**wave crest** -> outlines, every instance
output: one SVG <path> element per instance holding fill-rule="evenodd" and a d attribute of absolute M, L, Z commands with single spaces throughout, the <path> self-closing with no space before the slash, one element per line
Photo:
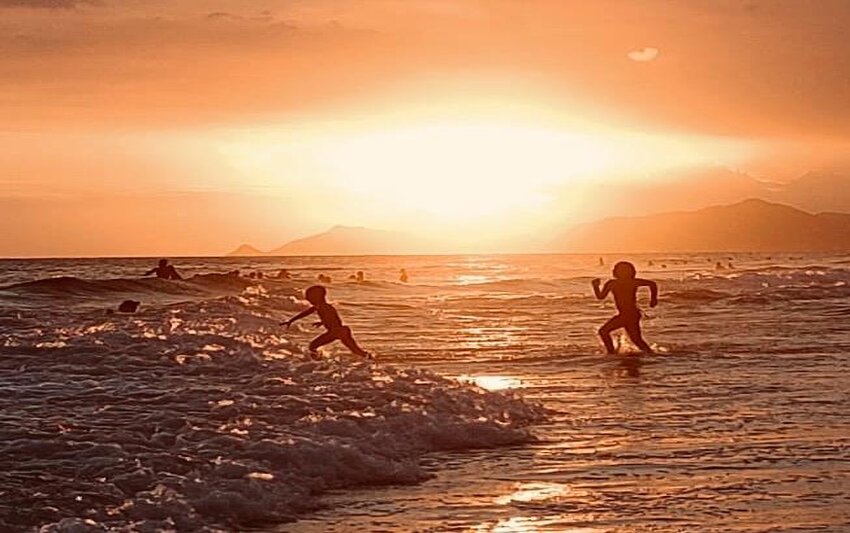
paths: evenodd
<path fill-rule="evenodd" d="M 348 359 L 312 360 L 282 336 L 273 319 L 258 310 L 271 299 L 257 295 L 248 304 L 232 297 L 175 306 L 153 316 L 114 321 L 101 317 L 32 337 L 20 334 L 17 345 L 0 347 L 0 367 L 14 404 L 4 407 L 7 423 L 0 431 L 0 481 L 5 489 L 4 500 L 24 511 L 0 514 L 0 529 L 20 530 L 44 525 L 43 531 L 61 531 L 73 526 L 157 528 L 187 530 L 260 527 L 289 520 L 315 507 L 323 490 L 363 485 L 416 483 L 428 477 L 418 459 L 426 452 L 517 444 L 534 439 L 525 427 L 545 416 L 541 408 L 504 393 L 489 392 L 420 370 L 397 368 Z M 237 320 L 226 320 L 241 310 Z"/>

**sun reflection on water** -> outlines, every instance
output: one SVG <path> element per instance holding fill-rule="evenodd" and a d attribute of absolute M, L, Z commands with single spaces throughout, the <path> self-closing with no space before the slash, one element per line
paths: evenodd
<path fill-rule="evenodd" d="M 471 375 L 465 374 L 458 376 L 458 380 L 465 383 L 470 383 L 487 390 L 492 391 L 520 388 L 523 386 L 522 381 L 518 378 L 510 376 L 488 375 Z"/>
<path fill-rule="evenodd" d="M 545 501 L 559 498 L 567 493 L 569 489 L 566 485 L 555 483 L 538 482 L 534 483 L 519 483 L 514 492 L 496 498 L 495 502 L 500 505 L 508 505 L 515 502 L 520 502 L 524 503 Z"/>
<path fill-rule="evenodd" d="M 560 533 L 600 533 L 605 530 L 596 528 L 580 527 L 571 528 L 563 526 L 563 516 L 555 517 L 538 517 L 518 516 L 499 520 L 494 524 L 481 524 L 473 530 L 477 533 L 535 533 L 547 531 L 556 531 Z"/>

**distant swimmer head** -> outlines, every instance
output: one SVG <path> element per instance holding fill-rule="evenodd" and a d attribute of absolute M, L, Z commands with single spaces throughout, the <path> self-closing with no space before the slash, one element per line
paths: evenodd
<path fill-rule="evenodd" d="M 160 267 L 164 267 L 168 265 L 168 260 L 166 259 L 160 259 L 158 264 L 159 264 Z"/>
<path fill-rule="evenodd" d="M 625 261 L 620 262 L 616 263 L 613 269 L 613 274 L 614 278 L 619 279 L 632 279 L 636 277 L 636 270 L 633 264 L 629 262 Z"/>
<path fill-rule="evenodd" d="M 307 301 L 314 305 L 322 302 L 325 300 L 327 292 L 324 286 L 315 285 L 310 287 L 305 290 L 305 297 Z"/>

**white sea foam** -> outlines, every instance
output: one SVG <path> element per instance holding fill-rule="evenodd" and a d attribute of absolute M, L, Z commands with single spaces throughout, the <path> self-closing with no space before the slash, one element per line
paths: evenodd
<path fill-rule="evenodd" d="M 164 305 L 133 316 L 105 315 L 92 311 L 70 313 L 43 309 L 6 317 L 7 347 L 2 349 L 3 426 L 0 430 L 0 479 L 3 495 L 0 529 L 39 527 L 46 532 L 98 531 L 108 528 L 143 531 L 257 527 L 288 521 L 317 505 L 317 496 L 329 489 L 363 485 L 416 483 L 429 477 L 419 464 L 421 455 L 430 451 L 500 446 L 532 440 L 525 427 L 543 416 L 541 410 L 507 394 L 493 393 L 423 371 L 374 364 L 355 358 L 312 360 L 282 334 L 274 313 L 296 311 L 295 293 L 270 296 L 265 291 L 251 290 L 228 296 Z"/>
<path fill-rule="evenodd" d="M 658 357 L 602 357 L 595 330 L 616 311 L 612 303 L 594 299 L 588 281 L 611 273 L 593 257 L 184 259 L 178 265 L 188 281 L 129 280 L 149 263 L 137 260 L 33 261 L 0 271 L 0 466 L 0 530 L 95 531 L 113 527 L 123 531 L 284 529 L 273 524 L 298 516 L 292 531 L 341 531 L 457 528 L 472 531 L 524 526 L 568 530 L 601 523 L 618 530 L 702 530 L 757 531 L 777 522 L 796 530 L 839 530 L 848 521 L 843 497 L 848 480 L 847 353 L 846 317 L 850 314 L 847 257 L 732 257 L 736 270 L 714 271 L 715 257 L 692 256 L 636 258 L 641 275 L 660 282 L 660 306 L 645 311 L 644 331 L 648 342 L 666 347 Z M 317 362 L 300 351 L 315 331 L 307 319 L 286 332 L 277 323 L 303 307 L 300 291 L 324 271 L 339 279 L 362 268 L 372 282 L 331 284 L 330 295 L 363 346 L 378 353 L 377 367 L 349 355 L 336 344 Z M 522 443 L 532 439 L 525 426 L 541 418 L 541 410 L 506 393 L 491 393 L 471 385 L 508 390 L 546 402 L 548 422 L 533 427 L 538 443 L 495 450 L 421 456 L 430 451 Z M 230 276 L 190 276 L 195 272 L 289 268 L 296 281 L 254 280 Z M 143 301 L 138 314 L 105 316 L 104 310 L 127 298 Z M 326 490 L 380 484 L 412 484 L 438 473 L 429 484 L 374 491 Z M 402 263 L 412 275 L 408 285 L 391 282 Z M 86 279 L 30 283 L 32 279 L 58 274 Z M 438 377 L 422 368 L 470 381 L 465 385 Z M 479 283 L 459 286 L 458 276 L 478 276 Z"/>

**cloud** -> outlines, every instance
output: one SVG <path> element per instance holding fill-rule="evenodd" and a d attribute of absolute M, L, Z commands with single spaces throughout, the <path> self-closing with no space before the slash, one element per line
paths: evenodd
<path fill-rule="evenodd" d="M 456 0 L 448 10 L 429 0 L 353 3 L 342 0 L 315 2 L 256 1 L 248 7 L 240 0 L 165 2 L 105 2 L 110 9 L 84 9 L 86 0 L 0 0 L 0 5 L 79 6 L 60 22 L 55 9 L 3 11 L 0 15 L 0 124 L 7 129 L 53 127 L 59 124 L 113 122 L 122 124 L 227 121 L 328 109 L 369 101 L 427 79 L 450 85 L 453 79 L 521 78 L 542 91 L 564 96 L 565 105 L 573 106 L 573 100 L 643 123 L 722 135 L 850 138 L 850 107 L 846 106 L 850 47 L 845 31 L 850 18 L 850 0 L 819 0 L 816 9 L 806 2 L 751 0 L 631 0 L 568 0 L 519 4 L 510 0 Z M 760 2 L 756 13 L 744 9 L 746 2 Z"/>
<path fill-rule="evenodd" d="M 660 52 L 659 49 L 652 47 L 644 47 L 646 48 L 631 51 L 627 53 L 628 58 L 634 61 L 639 62 L 649 62 L 655 60 L 658 56 Z"/>
<path fill-rule="evenodd" d="M 0 0 L 0 8 L 20 7 L 25 8 L 60 9 L 72 9 L 83 4 L 95 4 L 99 2 L 92 0 Z"/>
<path fill-rule="evenodd" d="M 269 11 L 263 11 L 256 15 L 252 16 L 246 16 L 229 12 L 219 11 L 209 13 L 204 17 L 209 21 L 232 22 L 241 22 L 270 23 L 275 19 Z"/>

